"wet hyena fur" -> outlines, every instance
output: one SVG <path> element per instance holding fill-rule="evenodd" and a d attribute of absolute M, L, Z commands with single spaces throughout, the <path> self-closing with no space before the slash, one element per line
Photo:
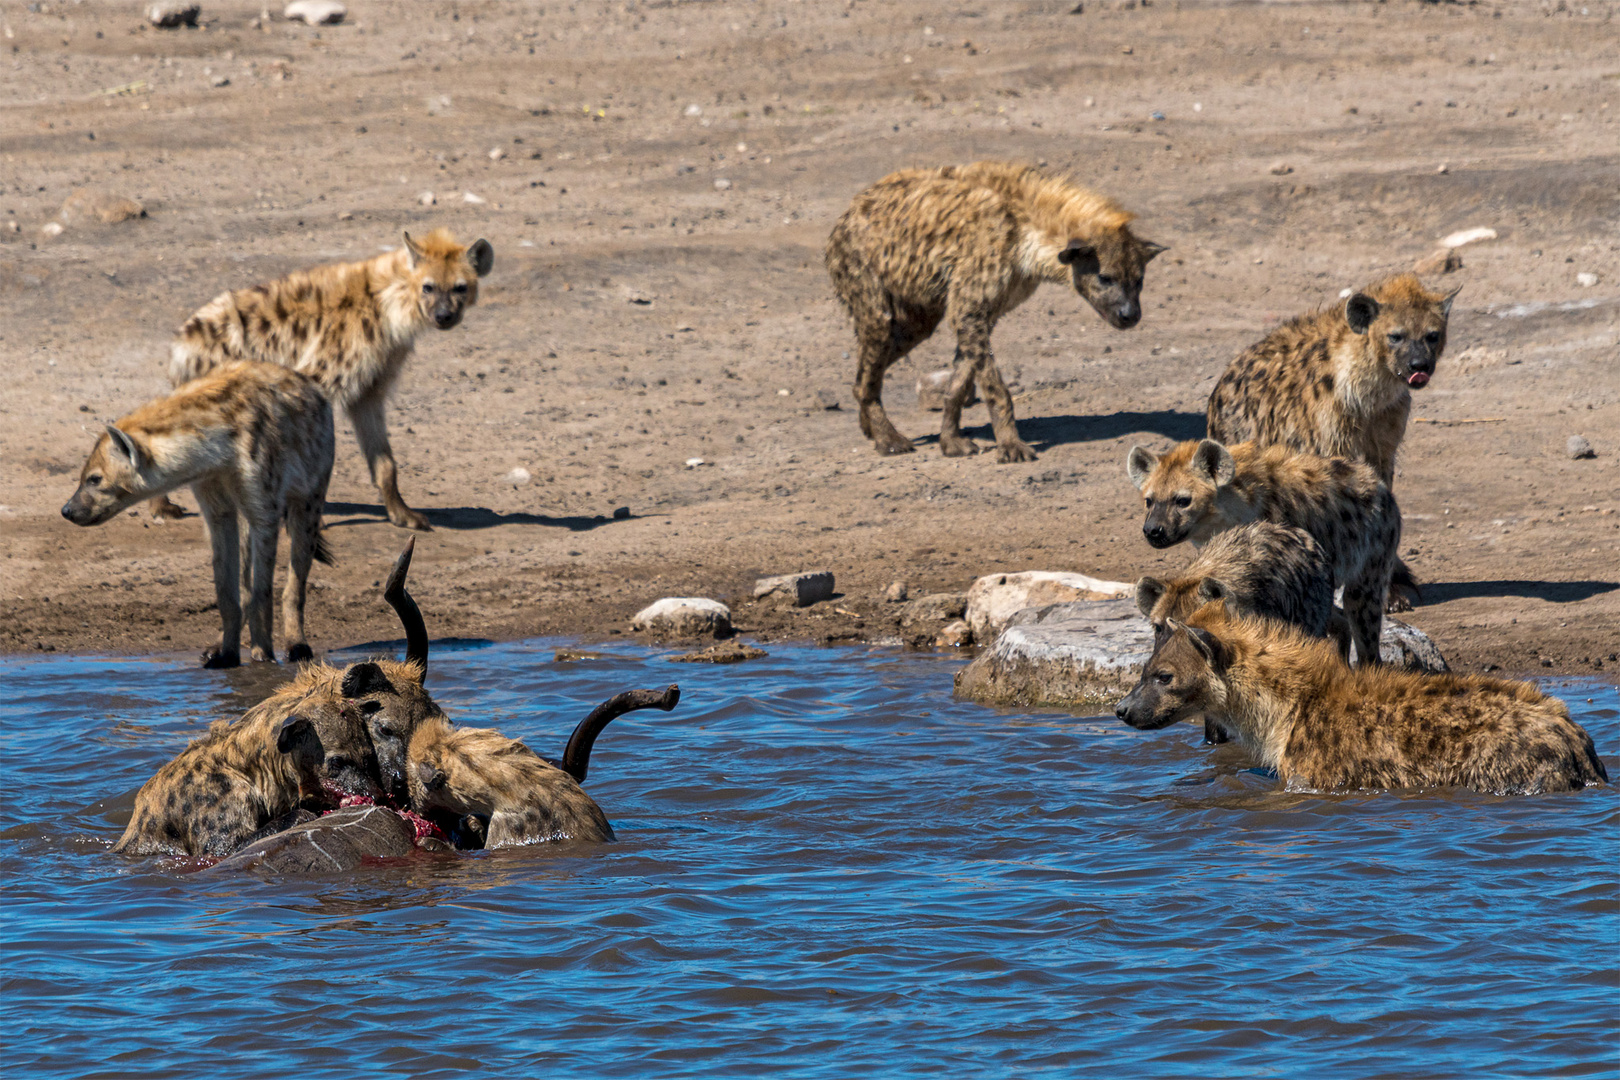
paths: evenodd
<path fill-rule="evenodd" d="M 235 722 L 218 722 L 162 768 L 137 793 L 131 819 L 113 852 L 134 855 L 227 856 L 256 837 L 295 823 L 300 810 L 330 810 L 350 799 L 369 800 L 381 795 L 374 751 L 357 708 L 337 695 L 315 669 L 308 669 Z"/>
<path fill-rule="evenodd" d="M 1446 345 L 1449 313 L 1456 290 L 1446 294 L 1430 292 L 1409 272 L 1371 284 L 1337 305 L 1292 319 L 1235 357 L 1215 386 L 1208 403 L 1208 436 L 1222 443 L 1255 442 L 1321 455 L 1368 462 L 1387 485 L 1393 487 L 1395 458 L 1408 426 L 1413 390 L 1428 385 Z M 1416 581 L 1401 563 L 1395 572 L 1398 589 L 1416 594 Z"/>
<path fill-rule="evenodd" d="M 240 362 L 227 364 L 107 426 L 82 468 L 79 486 L 60 513 L 81 527 L 102 524 L 135 503 L 189 484 L 202 509 L 212 546 L 214 584 L 223 628 L 219 642 L 203 654 L 206 667 L 232 667 L 240 663 L 241 588 L 249 593 L 246 612 L 252 659 L 274 662 L 271 596 L 279 530 L 285 521 L 290 550 L 289 575 L 282 595 L 282 621 L 289 662 L 312 657 L 303 626 L 306 586 L 312 561 L 332 562 L 321 535 L 321 516 L 333 461 L 332 407 L 312 380 L 280 366 Z M 247 543 L 242 545 L 238 517 L 247 524 Z"/>
<path fill-rule="evenodd" d="M 1188 540 L 1200 548 L 1218 534 L 1255 520 L 1299 528 L 1312 536 L 1332 569 L 1333 584 L 1343 587 L 1343 609 L 1357 653 L 1367 663 L 1379 663 L 1383 607 L 1396 559 L 1401 531 L 1400 512 L 1393 496 L 1371 467 L 1363 463 L 1241 443 L 1228 448 L 1210 439 L 1182 443 L 1160 457 L 1137 445 L 1127 458 L 1127 471 L 1144 498 L 1143 534 L 1152 546 L 1163 549 Z"/>
<path fill-rule="evenodd" d="M 1460 786 L 1497 794 L 1570 791 L 1609 780 L 1589 734 L 1571 719 L 1566 706 L 1529 683 L 1474 675 L 1424 675 L 1385 666 L 1348 668 L 1331 644 L 1272 620 L 1234 617 L 1222 603 L 1210 603 L 1183 622 L 1171 621 L 1171 633 L 1147 664 L 1140 682 L 1115 710 L 1127 724 L 1140 729 L 1159 729 L 1203 712 L 1219 713 L 1235 738 L 1261 766 L 1275 770 L 1284 787 L 1319 791 L 1413 789 Z"/>
<path fill-rule="evenodd" d="M 989 340 L 997 321 L 1028 299 L 1042 282 L 1069 283 L 1114 329 L 1131 329 L 1141 317 L 1140 295 L 1146 264 L 1164 248 L 1136 237 L 1128 227 L 1133 216 L 1108 198 L 1022 164 L 990 161 L 968 165 L 895 172 L 857 195 L 829 236 L 824 258 L 836 293 L 855 324 L 858 354 L 855 388 L 862 430 L 882 455 L 912 452 L 913 444 L 895 429 L 880 402 L 885 371 L 948 320 L 957 340 L 956 363 L 943 412 L 939 447 L 947 457 L 977 453 L 977 446 L 960 431 L 960 416 L 974 383 L 989 409 L 1000 462 L 1032 461 L 1037 454 L 1018 437 L 1011 396 L 993 359 Z"/>
<path fill-rule="evenodd" d="M 297 272 L 268 284 L 224 293 L 196 312 L 182 327 L 170 353 L 169 377 L 176 385 L 232 360 L 257 360 L 290 367 L 316 380 L 332 401 L 346 410 L 391 523 L 401 527 L 429 532 L 428 519 L 406 505 L 398 491 L 397 470 L 386 427 L 385 403 L 422 330 L 454 328 L 478 298 L 478 279 L 490 273 L 495 255 L 483 238 L 463 247 L 444 229 L 436 229 L 418 241 L 405 232 L 403 247 L 365 261 L 325 265 Z M 156 516 L 177 516 L 178 509 L 164 499 L 153 507 Z"/>

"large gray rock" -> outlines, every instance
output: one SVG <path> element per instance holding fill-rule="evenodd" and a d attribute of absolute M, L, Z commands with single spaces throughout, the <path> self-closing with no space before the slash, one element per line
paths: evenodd
<path fill-rule="evenodd" d="M 817 571 L 763 578 L 756 581 L 753 593 L 755 600 L 774 597 L 791 606 L 802 607 L 833 598 L 834 590 L 834 574 L 830 571 Z"/>
<path fill-rule="evenodd" d="M 1010 617 L 995 643 L 955 676 L 956 694 L 972 700 L 1001 705 L 1057 705 L 1073 707 L 1110 707 L 1133 688 L 1153 648 L 1153 633 L 1150 625 L 1141 615 L 1132 599 L 1074 601 L 1021 610 Z"/>
<path fill-rule="evenodd" d="M 687 638 L 694 637 L 727 637 L 732 631 L 730 608 L 720 602 L 705 598 L 664 598 L 641 610 L 632 618 L 631 629 L 667 637 Z"/>
<path fill-rule="evenodd" d="M 416 849 L 414 828 L 391 810 L 375 805 L 338 810 L 260 840 L 212 867 L 209 872 L 253 872 L 277 874 L 303 874 L 345 872 L 359 868 L 366 858 L 394 858 L 408 856 Z"/>
<path fill-rule="evenodd" d="M 1449 667 L 1434 641 L 1426 634 L 1417 628 L 1386 615 L 1383 621 L 1380 649 L 1381 658 L 1384 663 L 1423 673 L 1438 674 L 1449 672 Z M 1352 661 L 1356 662 L 1356 652 L 1353 642 L 1351 648 Z"/>
<path fill-rule="evenodd" d="M 1134 584 L 1096 579 L 1080 573 L 1048 571 L 1028 571 L 982 576 L 974 581 L 968 592 L 965 617 L 977 642 L 984 643 L 993 640 L 1017 613 L 1025 609 L 1082 600 L 1102 600 L 1134 596 Z"/>

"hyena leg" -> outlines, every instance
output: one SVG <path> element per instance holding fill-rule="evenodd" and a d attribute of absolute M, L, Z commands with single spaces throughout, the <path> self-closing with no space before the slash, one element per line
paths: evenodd
<path fill-rule="evenodd" d="M 305 635 L 304 615 L 307 579 L 319 539 L 322 497 L 307 498 L 295 496 L 289 500 L 286 522 L 289 544 L 289 570 L 282 597 L 283 636 L 286 642 L 288 663 L 295 663 L 314 659 Z"/>
<path fill-rule="evenodd" d="M 1343 609 L 1357 653 L 1358 665 L 1381 664 L 1381 634 L 1385 588 L 1370 587 L 1364 582 L 1354 581 L 1346 584 L 1343 596 Z"/>
<path fill-rule="evenodd" d="M 211 542 L 216 599 L 222 622 L 222 633 L 218 644 L 206 650 L 202 657 L 205 668 L 237 667 L 240 662 L 239 645 L 242 620 L 240 597 L 239 531 L 235 504 L 228 492 L 212 485 L 196 484 L 193 488 L 207 525 Z"/>
<path fill-rule="evenodd" d="M 1032 462 L 1038 458 L 1036 452 L 1019 438 L 1014 414 L 1012 396 L 1003 380 L 989 347 L 987 337 L 984 353 L 976 374 L 981 396 L 986 400 L 997 444 L 997 463 Z"/>
<path fill-rule="evenodd" d="M 1404 560 L 1397 559 L 1385 608 L 1387 613 L 1397 613 L 1411 610 L 1420 595 L 1417 579 Z"/>
<path fill-rule="evenodd" d="M 942 422 L 940 441 L 945 456 L 962 456 L 977 453 L 977 447 L 960 432 L 960 415 L 974 381 L 978 380 L 990 410 L 1000 452 L 1000 460 L 1033 460 L 1034 452 L 1017 440 L 1016 429 L 1012 424 L 1011 399 L 997 373 L 993 381 L 1005 399 L 999 405 L 992 395 L 994 391 L 982 374 L 994 367 L 989 343 L 994 321 L 988 316 L 978 312 L 963 313 L 953 310 L 950 319 L 957 341 L 956 366 L 948 392 Z M 1004 429 L 1010 431 L 1010 438 L 1028 454 L 1027 458 L 1008 457 L 1008 447 L 1004 440 Z"/>
<path fill-rule="evenodd" d="M 866 310 L 856 314 L 857 344 L 859 356 L 854 392 L 859 408 L 861 431 L 874 442 L 874 447 L 881 456 L 915 452 L 912 443 L 896 429 L 888 417 L 881 401 L 884 378 L 887 368 L 910 351 L 925 334 L 918 336 L 906 329 L 891 313 Z"/>
<path fill-rule="evenodd" d="M 421 531 L 433 531 L 426 518 L 406 505 L 398 491 L 396 466 L 387 434 L 385 415 L 385 395 L 380 390 L 355 402 L 348 411 L 374 482 L 383 500 L 389 520 L 396 526 Z"/>
<path fill-rule="evenodd" d="M 249 568 L 247 615 L 251 657 L 254 661 L 274 663 L 273 634 L 273 579 L 280 523 L 277 516 L 271 515 L 268 520 L 249 520 L 248 564 Z"/>

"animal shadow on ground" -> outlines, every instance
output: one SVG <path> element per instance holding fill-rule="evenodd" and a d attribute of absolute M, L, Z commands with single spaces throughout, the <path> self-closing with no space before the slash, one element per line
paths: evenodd
<path fill-rule="evenodd" d="M 474 507 L 443 507 L 431 509 L 418 508 L 433 527 L 454 530 L 476 530 L 507 524 L 517 524 L 562 527 L 575 532 L 587 531 L 618 521 L 633 520 L 633 514 L 618 519 L 605 515 L 556 517 L 523 513 L 502 514 L 486 508 Z M 377 504 L 327 501 L 324 507 L 325 515 L 360 515 L 367 519 L 388 520 L 384 508 Z M 328 520 L 327 528 L 362 523 L 358 520 Z"/>
<path fill-rule="evenodd" d="M 1144 432 L 1154 433 L 1176 442 L 1202 438 L 1206 431 L 1206 414 L 1160 410 L 1149 412 L 1123 412 L 1093 416 L 1062 415 L 1019 418 L 1017 424 L 1020 437 L 1042 450 L 1063 444 L 1107 440 Z M 964 427 L 964 432 L 974 438 L 994 440 L 993 433 L 988 423 L 971 428 Z M 937 435 L 913 440 L 920 444 L 937 442 Z"/>
<path fill-rule="evenodd" d="M 1580 581 L 1489 580 L 1470 582 L 1424 582 L 1421 586 L 1424 606 L 1460 599 L 1486 597 L 1530 597 L 1556 603 L 1577 602 L 1620 589 L 1620 582 Z"/>

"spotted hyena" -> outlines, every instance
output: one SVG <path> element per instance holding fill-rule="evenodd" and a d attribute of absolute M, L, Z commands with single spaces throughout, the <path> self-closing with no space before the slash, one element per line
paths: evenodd
<path fill-rule="evenodd" d="M 1130 329 L 1141 319 L 1140 296 L 1146 265 L 1164 248 L 1135 236 L 1128 225 L 1133 216 L 1110 199 L 1022 164 L 988 161 L 968 165 L 895 172 L 859 194 L 835 226 L 826 246 L 826 263 L 836 293 L 854 321 L 859 355 L 855 386 L 862 429 L 881 455 L 911 452 L 914 446 L 893 427 L 880 402 L 885 371 L 948 320 L 957 340 L 957 360 L 944 407 L 939 447 L 947 457 L 977 453 L 976 445 L 960 432 L 960 415 L 975 381 L 989 408 L 1000 462 L 1034 461 L 1036 453 L 1018 437 L 1011 396 L 995 364 L 989 342 L 997 321 L 1031 296 L 1041 282 L 1069 283 L 1115 329 Z"/>
<path fill-rule="evenodd" d="M 402 527 L 429 532 L 428 520 L 405 504 L 397 488 L 397 470 L 386 428 L 385 403 L 420 333 L 430 327 L 449 331 L 478 299 L 478 279 L 491 271 L 495 254 L 486 239 L 463 247 L 444 229 L 436 229 L 418 241 L 405 232 L 401 248 L 365 261 L 326 265 L 295 273 L 268 284 L 224 293 L 196 312 L 182 327 L 172 348 L 168 375 L 176 385 L 232 360 L 257 360 L 288 366 L 314 379 L 348 414 L 391 522 Z M 153 508 L 160 517 L 179 512 L 165 500 Z"/>
<path fill-rule="evenodd" d="M 1117 705 L 1116 714 L 1133 728 L 1159 729 L 1204 712 L 1216 712 L 1260 766 L 1273 769 L 1285 787 L 1320 791 L 1461 786 L 1496 794 L 1577 790 L 1609 779 L 1588 732 L 1572 720 L 1564 703 L 1542 693 L 1530 683 L 1472 675 L 1422 675 L 1386 666 L 1349 669 L 1330 644 L 1275 621 L 1234 616 L 1222 603 L 1210 603 L 1184 621 L 1171 621 L 1171 633 L 1149 661 L 1138 685 Z"/>
<path fill-rule="evenodd" d="M 253 660 L 273 661 L 271 593 L 279 528 L 284 520 L 290 543 L 290 572 L 282 596 L 283 629 L 289 662 L 311 658 L 304 627 L 305 590 L 312 560 L 331 561 L 321 537 L 321 515 L 333 461 L 333 411 L 318 386 L 302 375 L 275 365 L 234 361 L 188 383 L 106 427 L 82 469 L 79 486 L 60 513 L 81 527 L 102 524 L 135 503 L 189 484 L 201 507 L 211 538 L 215 589 L 223 626 L 220 641 L 203 654 L 207 667 L 235 667 L 240 661 L 242 554 L 246 556 L 247 620 Z M 238 516 L 248 524 L 247 545 L 240 544 Z"/>
<path fill-rule="evenodd" d="M 1127 457 L 1127 472 L 1145 498 L 1144 536 L 1155 548 L 1165 548 L 1189 539 L 1199 548 L 1222 532 L 1256 520 L 1296 527 L 1311 535 L 1332 569 L 1333 583 L 1344 587 L 1343 608 L 1359 657 L 1378 663 L 1383 609 L 1399 545 L 1401 518 L 1394 496 L 1369 465 L 1340 458 L 1326 458 L 1247 443 L 1227 447 L 1209 439 L 1184 442 L 1160 457 L 1137 445 Z"/>
<path fill-rule="evenodd" d="M 164 766 L 138 792 L 130 822 L 112 851 L 132 855 L 168 854 L 198 856 L 227 856 L 257 836 L 291 824 L 300 808 L 325 811 L 352 799 L 367 801 L 380 796 L 376 758 L 360 712 L 331 689 L 316 670 L 308 669 L 234 723 L 219 722 Z"/>
<path fill-rule="evenodd" d="M 1449 313 L 1456 290 L 1446 294 L 1427 291 L 1416 276 L 1406 273 L 1374 283 L 1335 306 L 1293 319 L 1241 352 L 1218 381 L 1208 402 L 1208 436 L 1226 444 L 1249 441 L 1321 455 L 1367 461 L 1392 488 L 1396 455 L 1408 427 L 1413 390 L 1428 385 L 1446 345 Z M 1397 568 L 1397 584 L 1415 593 L 1415 581 L 1402 565 Z"/>

